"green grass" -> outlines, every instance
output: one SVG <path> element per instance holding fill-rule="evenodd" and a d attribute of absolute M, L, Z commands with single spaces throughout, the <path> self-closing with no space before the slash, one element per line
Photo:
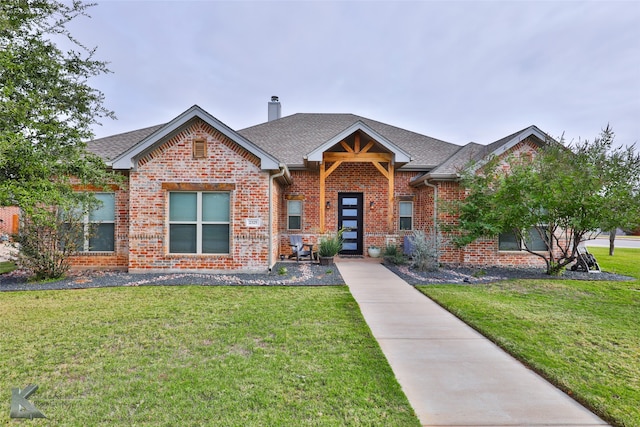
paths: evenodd
<path fill-rule="evenodd" d="M 8 273 L 15 270 L 17 268 L 16 267 L 15 263 L 8 261 L 4 262 L 0 262 L 0 274 L 3 274 Z"/>
<path fill-rule="evenodd" d="M 419 422 L 346 287 L 212 287 L 183 286 L 113 288 L 67 291 L 13 292 L 0 294 L 0 399 L 7 407 L 0 412 L 0 425 L 18 425 L 8 417 L 11 388 L 37 384 L 40 389 L 28 399 L 49 418 L 29 421 L 29 425 L 64 426 L 110 425 L 167 426 L 306 426 L 367 425 L 419 426 Z"/>
<path fill-rule="evenodd" d="M 614 257 L 608 257 L 606 248 L 594 248 L 589 251 L 594 254 L 603 270 L 633 276 L 637 280 L 629 282 L 595 282 L 559 280 L 516 280 L 487 285 L 467 286 L 452 285 L 420 286 L 420 290 L 544 376 L 611 423 L 620 426 L 640 426 L 640 250 L 618 248 Z"/>

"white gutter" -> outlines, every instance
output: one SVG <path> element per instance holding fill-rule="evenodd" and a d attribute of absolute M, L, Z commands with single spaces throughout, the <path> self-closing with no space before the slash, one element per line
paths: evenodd
<path fill-rule="evenodd" d="M 279 164 L 280 172 L 269 176 L 269 187 L 268 191 L 269 201 L 268 224 L 268 270 L 271 271 L 275 263 L 273 260 L 272 250 L 273 248 L 273 199 L 272 195 L 273 191 L 273 181 L 278 178 L 285 176 L 288 181 L 291 181 L 289 170 L 285 164 Z"/>

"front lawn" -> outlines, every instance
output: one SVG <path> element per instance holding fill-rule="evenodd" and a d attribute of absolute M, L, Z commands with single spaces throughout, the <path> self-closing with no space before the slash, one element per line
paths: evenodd
<path fill-rule="evenodd" d="M 16 264 L 10 261 L 6 261 L 4 262 L 0 262 L 0 274 L 3 274 L 8 273 L 15 270 L 16 268 Z"/>
<path fill-rule="evenodd" d="M 346 287 L 244 287 L 155 286 L 89 289 L 68 291 L 13 292 L 0 294 L 0 399 L 7 409 L 0 412 L 0 425 L 10 424 L 9 409 L 12 387 L 22 388 L 31 383 L 40 387 L 29 399 L 48 419 L 28 421 L 30 425 L 63 425 L 68 426 L 110 425 L 187 426 L 217 425 L 224 426 L 303 426 L 368 425 L 419 426 L 419 422 Z"/>
<path fill-rule="evenodd" d="M 614 257 L 608 257 L 606 248 L 590 248 L 603 270 L 635 277 L 636 281 L 626 282 L 577 281 L 547 279 L 543 280 L 513 280 L 493 284 L 466 286 L 455 285 L 419 286 L 421 291 L 478 330 L 587 406 L 607 421 L 619 426 L 640 426 L 640 250 L 618 248 Z"/>

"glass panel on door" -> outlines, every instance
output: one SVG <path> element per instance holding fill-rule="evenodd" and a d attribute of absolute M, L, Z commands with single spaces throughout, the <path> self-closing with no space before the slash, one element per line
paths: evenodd
<path fill-rule="evenodd" d="M 344 229 L 343 236 L 343 244 L 341 254 L 350 255 L 362 255 L 363 213 L 362 207 L 363 205 L 363 198 L 362 193 L 339 193 L 338 198 L 338 211 L 339 215 L 338 222 L 340 228 Z"/>

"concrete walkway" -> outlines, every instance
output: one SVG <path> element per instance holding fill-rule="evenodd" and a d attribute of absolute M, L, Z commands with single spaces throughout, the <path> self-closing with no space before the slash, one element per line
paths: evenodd
<path fill-rule="evenodd" d="M 337 265 L 373 334 L 378 341 L 396 376 L 423 426 L 602 426 L 606 423 L 451 314 L 446 311 L 380 264 L 366 260 L 337 260 Z"/>

